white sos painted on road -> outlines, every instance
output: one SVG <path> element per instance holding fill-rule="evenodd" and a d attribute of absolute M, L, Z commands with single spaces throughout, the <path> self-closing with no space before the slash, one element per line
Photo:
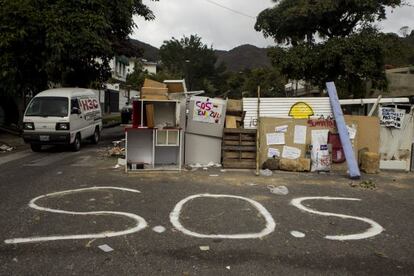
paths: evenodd
<path fill-rule="evenodd" d="M 173 226 L 178 230 L 187 235 L 199 238 L 208 238 L 233 239 L 249 239 L 260 238 L 270 234 L 274 231 L 276 225 L 274 219 L 264 206 L 256 201 L 244 197 L 231 195 L 200 194 L 190 196 L 182 200 L 178 203 L 170 214 L 170 220 Z M 266 225 L 264 229 L 260 232 L 256 233 L 234 234 L 229 235 L 223 234 L 210 234 L 212 235 L 197 233 L 192 231 L 185 228 L 181 223 L 179 218 L 183 207 L 186 203 L 197 198 L 231 198 L 246 201 L 256 208 L 266 221 Z"/>
<path fill-rule="evenodd" d="M 291 201 L 291 205 L 296 207 L 303 211 L 323 216 L 332 216 L 341 218 L 346 219 L 353 219 L 361 221 L 367 223 L 371 225 L 371 227 L 362 233 L 347 235 L 329 235 L 325 236 L 326 239 L 343 241 L 346 240 L 356 240 L 365 239 L 376 236 L 382 232 L 384 228 L 376 222 L 370 219 L 353 216 L 346 215 L 327 212 L 323 212 L 312 209 L 307 207 L 302 204 L 303 201 L 312 200 L 341 200 L 356 201 L 360 201 L 360 199 L 352 198 L 330 197 L 304 197 L 300 198 L 296 198 Z"/>
<path fill-rule="evenodd" d="M 40 211 L 44 211 L 54 213 L 72 215 L 80 215 L 84 216 L 91 215 L 111 215 L 122 216 L 133 220 L 137 223 L 134 227 L 121 231 L 105 231 L 100 233 L 69 235 L 58 235 L 39 237 L 18 238 L 10 239 L 3 241 L 7 244 L 29 243 L 34 242 L 54 241 L 61 240 L 95 239 L 121 236 L 138 232 L 147 227 L 147 223 L 144 218 L 134 214 L 124 212 L 106 211 L 80 212 L 68 211 L 43 207 L 37 205 L 36 202 L 41 199 L 51 197 L 65 195 L 87 191 L 106 190 L 117 190 L 135 193 L 141 193 L 138 190 L 118 187 L 92 187 L 58 192 L 43 195 L 30 200 L 29 207 Z"/>
<path fill-rule="evenodd" d="M 185 198 L 177 203 L 170 215 L 170 221 L 175 228 L 184 234 L 198 238 L 242 239 L 254 239 L 261 238 L 274 232 L 276 224 L 273 218 L 266 208 L 258 202 L 248 198 L 234 195 L 206 194 L 197 194 Z M 183 226 L 180 221 L 180 216 L 184 205 L 197 198 L 228 198 L 242 200 L 247 202 L 253 205 L 265 220 L 266 224 L 262 231 L 255 233 L 227 234 L 215 234 L 211 235 L 195 232 L 188 229 Z M 55 209 L 40 206 L 35 203 L 41 199 L 88 191 L 105 190 L 116 190 L 134 193 L 141 193 L 137 190 L 119 187 L 91 187 L 86 188 L 56 192 L 36 197 L 30 201 L 29 207 L 41 211 L 61 214 L 86 216 L 95 215 L 111 215 L 122 216 L 135 221 L 135 226 L 121 231 L 106 231 L 99 233 L 68 235 L 58 235 L 38 237 L 18 238 L 8 239 L 4 241 L 7 244 L 12 244 L 38 242 L 64 240 L 95 239 L 106 238 L 126 235 L 136 233 L 148 227 L 145 219 L 135 214 L 124 212 L 106 211 L 78 212 Z M 292 200 L 290 204 L 303 211 L 322 216 L 332 216 L 341 218 L 358 220 L 371 225 L 371 227 L 362 233 L 347 235 L 328 235 L 324 238 L 331 240 L 359 240 L 373 237 L 381 233 L 385 229 L 380 225 L 371 219 L 353 216 L 334 213 L 318 211 L 304 206 L 301 202 L 309 200 L 337 200 L 360 201 L 360 199 L 352 198 L 330 197 L 300 197 Z M 304 234 L 297 231 L 292 231 L 292 236 L 304 238 Z M 159 226 L 152 229 L 158 233 L 162 233 L 165 228 Z"/>

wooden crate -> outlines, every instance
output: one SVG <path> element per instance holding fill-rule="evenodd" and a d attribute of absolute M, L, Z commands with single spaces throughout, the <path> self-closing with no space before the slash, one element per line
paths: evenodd
<path fill-rule="evenodd" d="M 222 146 L 223 166 L 225 168 L 248 169 L 256 169 L 256 130 L 240 129 L 230 129 L 226 128 L 224 131 Z"/>

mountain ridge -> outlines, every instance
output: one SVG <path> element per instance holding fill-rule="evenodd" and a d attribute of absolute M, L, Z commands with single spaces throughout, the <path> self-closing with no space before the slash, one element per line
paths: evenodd
<path fill-rule="evenodd" d="M 251 69 L 271 66 L 270 60 L 267 55 L 267 48 L 260 48 L 256 46 L 249 44 L 244 44 L 234 48 L 230 50 L 223 50 L 215 49 L 214 51 L 217 57 L 217 65 L 224 63 L 228 71 L 234 72 L 238 72 L 242 71 L 246 69 Z M 142 58 L 146 59 L 146 60 L 155 62 L 159 61 L 159 49 L 147 43 L 134 39 L 130 39 L 133 48 L 138 48 L 142 49 Z"/>

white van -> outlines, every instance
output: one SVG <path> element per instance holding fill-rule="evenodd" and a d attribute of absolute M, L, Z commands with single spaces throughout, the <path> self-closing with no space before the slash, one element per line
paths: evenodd
<path fill-rule="evenodd" d="M 59 88 L 57 89 L 52 89 L 41 92 L 33 98 L 26 109 L 23 120 L 23 138 L 25 142 L 30 144 L 33 151 L 40 151 L 43 145 L 70 145 L 74 151 L 78 151 L 81 145 L 81 141 L 89 138 L 94 144 L 98 143 L 102 129 L 102 115 L 98 97 L 94 90 L 77 88 Z"/>

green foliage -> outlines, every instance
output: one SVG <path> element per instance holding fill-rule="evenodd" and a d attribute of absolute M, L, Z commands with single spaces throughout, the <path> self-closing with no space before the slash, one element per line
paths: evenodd
<path fill-rule="evenodd" d="M 280 43 L 291 43 L 294 45 L 305 40 L 310 43 L 314 41 L 315 34 L 322 38 L 344 37 L 356 31 L 358 26 L 368 26 L 376 20 L 381 20 L 386 18 L 386 7 L 395 7 L 401 4 L 402 0 L 371 0 L 367 1 L 355 0 L 325 0 L 321 1 L 309 0 L 272 0 L 276 3 L 275 7 L 264 10 L 259 15 L 255 27 L 256 31 L 262 31 L 265 36 L 270 36 Z"/>
<path fill-rule="evenodd" d="M 143 16 L 147 19 L 153 19 L 154 17 L 150 10 L 139 0 L 124 1 L 120 0 L 107 1 L 103 0 L 78 0 L 74 1 L 60 0 L 0 0 L 0 94 L 20 94 L 27 90 L 37 92 L 47 87 L 49 83 L 58 83 L 64 86 L 76 86 L 85 87 L 95 82 L 101 82 L 109 78 L 109 59 L 117 53 L 118 46 L 125 43 L 134 26 L 133 15 Z"/>
<path fill-rule="evenodd" d="M 324 1 L 302 0 L 280 0 L 275 7 L 263 11 L 259 16 L 255 26 L 256 30 L 263 32 L 265 36 L 272 36 L 277 42 L 291 44 L 290 48 L 276 47 L 269 52 L 273 65 L 280 68 L 282 74 L 286 75 L 289 79 L 304 80 L 323 89 L 326 81 L 335 81 L 342 90 L 342 95 L 355 97 L 364 96 L 367 81 L 371 81 L 374 88 L 386 89 L 387 83 L 384 70 L 385 63 L 384 56 L 387 52 L 387 47 L 384 41 L 389 41 L 388 37 L 378 32 L 372 25 L 377 20 L 385 19 L 385 8 L 401 5 L 401 0 L 376 0 L 370 1 L 348 0 L 328 0 Z M 315 40 L 315 36 L 321 39 Z"/>
<path fill-rule="evenodd" d="M 185 78 L 186 80 L 188 90 L 205 90 L 209 96 L 216 93 L 216 87 L 212 84 L 218 73 L 220 73 L 215 66 L 217 58 L 212 48 L 202 43 L 201 38 L 196 35 L 192 35 L 189 37 L 184 37 L 179 40 L 175 38 L 164 42 L 160 49 L 160 55 L 163 67 L 172 75 L 181 78 Z"/>
<path fill-rule="evenodd" d="M 384 71 L 384 35 L 372 30 L 366 30 L 360 33 L 353 34 L 346 38 L 340 37 L 333 38 L 328 40 L 324 43 L 310 45 L 303 43 L 288 49 L 277 47 L 270 50 L 270 56 L 274 65 L 280 68 L 282 73 L 293 79 L 303 79 L 312 84 L 318 86 L 322 89 L 327 81 L 337 81 L 343 89 L 342 94 L 357 97 L 364 96 L 365 88 L 365 81 L 372 80 L 374 88 L 386 89 L 386 79 Z"/>
<path fill-rule="evenodd" d="M 226 84 L 227 88 L 225 95 L 227 97 L 235 99 L 239 99 L 243 97 L 257 97 L 257 89 L 259 85 L 261 88 L 261 97 L 281 97 L 285 96 L 284 84 L 287 82 L 278 69 L 274 68 L 256 68 L 254 69 L 247 69 L 242 72 L 235 73 L 231 73 L 228 77 Z"/>
<path fill-rule="evenodd" d="M 399 37 L 397 34 L 393 33 L 385 34 L 383 42 L 384 46 L 385 56 L 385 64 L 395 67 L 399 67 L 406 66 L 414 64 L 414 31 L 411 34 L 403 38 Z"/>

